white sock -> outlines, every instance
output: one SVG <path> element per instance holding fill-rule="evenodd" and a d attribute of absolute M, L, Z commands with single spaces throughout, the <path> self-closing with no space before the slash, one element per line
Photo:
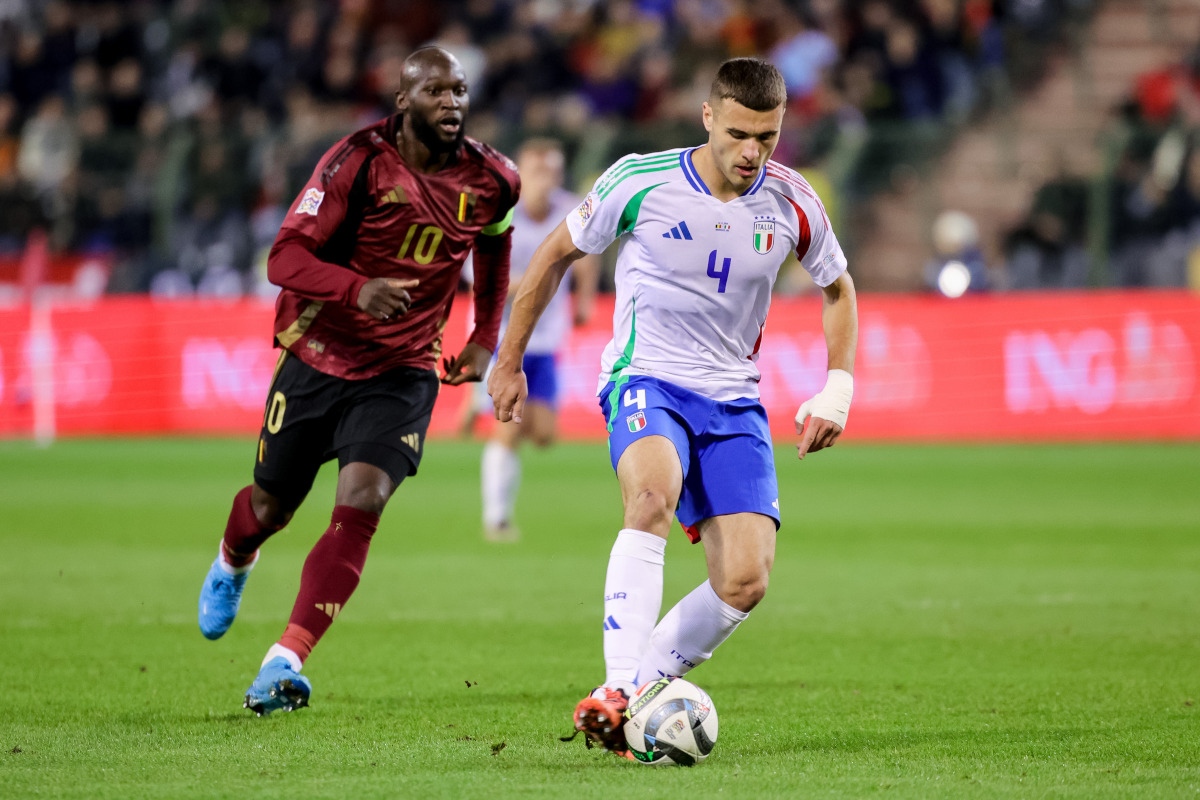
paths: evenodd
<path fill-rule="evenodd" d="M 637 671 L 661 608 L 664 559 L 666 540 L 653 534 L 631 529 L 621 529 L 611 551 L 605 583 L 603 647 L 606 667 L 606 686 L 623 689 L 630 695 L 636 683 Z"/>
<path fill-rule="evenodd" d="M 236 567 L 230 564 L 227 560 L 223 540 L 219 545 L 219 551 L 218 562 L 223 571 L 231 575 L 238 575 L 246 573 L 252 570 L 259 558 L 259 552 L 256 551 L 252 560 L 240 567 Z"/>
<path fill-rule="evenodd" d="M 262 665 L 277 657 L 282 657 L 286 659 L 294 671 L 300 672 L 302 668 L 302 663 L 298 655 L 290 649 L 276 643 L 269 648 L 266 655 L 263 660 Z"/>
<path fill-rule="evenodd" d="M 637 681 L 643 682 L 667 675 L 681 676 L 710 658 L 715 648 L 728 638 L 749 613 L 740 611 L 722 601 L 706 580 L 669 610 L 654 630 L 638 668 Z"/>
<path fill-rule="evenodd" d="M 500 443 L 489 440 L 482 453 L 481 478 L 483 509 L 483 521 L 485 525 L 493 527 L 512 523 L 514 515 L 516 498 L 520 480 L 521 466 L 519 456 L 515 451 Z"/>

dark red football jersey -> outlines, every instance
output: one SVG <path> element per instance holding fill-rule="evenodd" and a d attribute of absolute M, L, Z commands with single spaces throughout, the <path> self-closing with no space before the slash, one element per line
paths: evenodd
<path fill-rule="evenodd" d="M 319 371 L 341 378 L 366 379 L 398 366 L 434 368 L 441 353 L 442 331 L 448 318 L 464 260 L 480 238 L 480 250 L 505 256 L 485 260 L 503 264 L 503 274 L 489 277 L 498 290 L 477 303 L 478 323 L 471 339 L 494 351 L 507 283 L 507 254 L 512 209 L 518 199 L 520 182 L 514 162 L 489 146 L 466 137 L 455 161 L 435 174 L 424 174 L 407 166 L 396 148 L 395 133 L 401 118 L 398 114 L 343 138 L 322 157 L 311 177 L 290 208 L 268 259 L 269 279 L 284 288 L 276 303 L 275 342 Z M 378 276 L 418 280 L 408 312 L 386 321 L 376 320 L 356 307 L 359 291 L 368 280 Z"/>

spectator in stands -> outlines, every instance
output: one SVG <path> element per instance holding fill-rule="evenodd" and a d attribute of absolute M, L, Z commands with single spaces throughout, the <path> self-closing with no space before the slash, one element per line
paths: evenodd
<path fill-rule="evenodd" d="M 790 9 L 782 8 L 775 21 L 775 29 L 780 39 L 770 51 L 769 58 L 782 73 L 788 92 L 789 110 L 798 110 L 806 117 L 815 115 L 817 108 L 816 92 L 825 74 L 838 61 L 838 51 L 832 40 L 801 14 Z"/>
<path fill-rule="evenodd" d="M 901 18 L 893 22 L 886 34 L 884 58 L 884 78 L 892 96 L 892 102 L 886 110 L 889 115 L 910 120 L 931 121 L 940 117 L 945 102 L 946 92 L 944 76 L 936 55 L 924 40 L 922 32 L 913 21 Z"/>
<path fill-rule="evenodd" d="M 949 210 L 941 213 L 934 222 L 932 233 L 935 255 L 925 268 L 925 278 L 927 286 L 951 297 L 958 297 L 966 293 L 975 293 L 989 290 L 992 284 L 980 246 L 977 223 L 968 215 L 958 210 Z"/>
<path fill-rule="evenodd" d="M 203 294 L 221 296 L 238 296 L 246 287 L 252 252 L 251 232 L 245 216 L 237 211 L 222 207 L 220 198 L 214 193 L 204 193 L 197 196 L 177 226 L 173 239 L 175 268 L 157 274 L 151 286 L 151 291 L 172 296 L 189 294 L 193 290 Z"/>
<path fill-rule="evenodd" d="M 19 108 L 16 98 L 10 93 L 0 94 L 0 180 L 15 180 L 17 176 L 17 157 L 20 145 L 20 138 L 18 125 L 19 115 Z"/>
<path fill-rule="evenodd" d="M 1059 155 L 1053 176 L 1037 190 L 1028 213 L 1021 225 L 1009 234 L 1006 244 L 1006 274 L 1009 288 L 1019 290 L 1064 288 L 1068 289 L 1085 287 L 1089 277 L 1089 262 L 1086 251 L 1086 229 L 1088 210 L 1088 187 L 1085 181 L 1069 173 L 1063 156 Z"/>
<path fill-rule="evenodd" d="M 34 116 L 26 123 L 22 131 L 18 160 L 18 170 L 23 180 L 27 181 L 49 206 L 57 206 L 62 202 L 65 183 L 76 167 L 78 155 L 78 144 L 73 124 L 67 113 L 66 105 L 59 95 L 50 95 L 41 101 Z"/>
<path fill-rule="evenodd" d="M 21 12 L 4 19 L 7 39 L 0 37 L 0 97 L 12 98 L 7 133 L 21 179 L 0 185 L 0 200 L 32 195 L 42 216 L 58 223 L 57 245 L 69 244 L 67 225 L 78 211 L 74 242 L 130 250 L 126 264 L 146 274 L 113 273 L 125 289 L 142 286 L 171 259 L 195 250 L 172 240 L 172 231 L 194 232 L 269 227 L 324 148 L 364 120 L 390 113 L 398 66 L 414 47 L 437 41 L 457 53 L 470 74 L 476 127 L 496 126 L 496 143 L 517 142 L 533 129 L 563 137 L 566 151 L 581 179 L 629 149 L 654 149 L 665 131 L 694 131 L 694 109 L 708 92 L 695 81 L 727 56 L 771 53 L 789 82 L 789 134 L 777 154 L 805 167 L 818 162 L 846 188 L 866 174 L 888 175 L 897 160 L 911 155 L 886 135 L 877 149 L 869 125 L 883 118 L 903 129 L 949 115 L 959 120 L 978 103 L 986 72 L 1003 59 L 998 19 L 1039 26 L 1062 10 L 1061 0 L 1003 3 L 993 0 L 624 0 L 609 2 L 548 3 L 507 0 L 463 0 L 450 4 L 397 0 L 211 3 L 194 0 L 45 0 L 21 4 Z M 96 107 L 105 108 L 109 136 L 127 136 L 106 163 Z M 13 213 L 0 225 L 19 241 L 32 215 Z M 215 221 L 202 213 L 212 200 L 221 211 Z M 243 270 L 250 259 L 237 256 L 231 269 Z M 75 162 L 81 146 L 84 152 L 76 186 Z M 5 130 L 0 130 L 0 168 L 4 158 Z M 107 166 L 123 165 L 119 180 Z"/>

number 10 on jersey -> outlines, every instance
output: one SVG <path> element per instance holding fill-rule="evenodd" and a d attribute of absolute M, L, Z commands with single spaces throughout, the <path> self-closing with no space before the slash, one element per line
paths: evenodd
<path fill-rule="evenodd" d="M 731 259 L 727 257 L 723 259 L 721 268 L 718 272 L 717 266 L 718 258 L 717 250 L 713 250 L 709 256 L 707 274 L 710 277 L 718 280 L 718 293 L 725 293 L 729 273 L 731 264 Z"/>

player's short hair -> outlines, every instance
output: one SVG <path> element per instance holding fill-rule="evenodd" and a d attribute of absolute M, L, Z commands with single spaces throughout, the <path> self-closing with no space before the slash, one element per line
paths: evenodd
<path fill-rule="evenodd" d="M 782 75 L 775 66 L 761 59 L 748 57 L 741 57 L 728 60 L 721 64 L 711 87 L 709 101 L 711 106 L 721 99 L 731 99 L 753 111 L 769 111 L 785 103 L 787 98 L 786 86 Z"/>
<path fill-rule="evenodd" d="M 563 145 L 559 140 L 548 137 L 535 137 L 524 140 L 519 146 L 518 151 L 518 155 L 526 152 L 535 153 L 563 152 Z"/>
<path fill-rule="evenodd" d="M 543 156 L 549 159 L 553 159 L 552 163 L 559 169 L 565 168 L 565 153 L 563 145 L 559 140 L 548 137 L 535 137 L 523 141 L 517 149 L 516 158 L 519 161 L 527 156 Z"/>

